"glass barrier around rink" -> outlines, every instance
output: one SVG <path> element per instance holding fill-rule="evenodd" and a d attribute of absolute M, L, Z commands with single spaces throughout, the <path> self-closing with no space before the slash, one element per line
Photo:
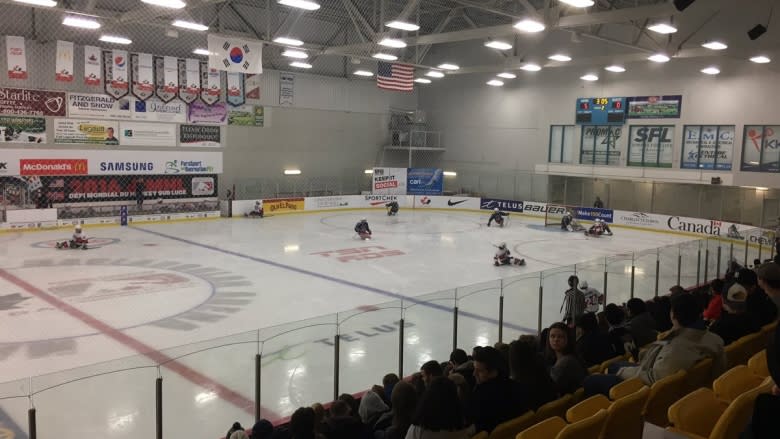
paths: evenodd
<path fill-rule="evenodd" d="M 564 301 L 565 293 L 570 287 L 568 284 L 568 279 L 575 274 L 575 266 L 571 265 L 542 271 L 542 328 L 546 327 L 553 323 L 561 321 L 564 316 L 565 310 L 562 305 Z"/>
<path fill-rule="evenodd" d="M 519 275 L 504 279 L 502 287 L 503 305 L 502 341 L 515 340 L 521 335 L 534 334 L 538 333 L 542 324 L 542 314 L 540 290 L 542 278 L 542 272 L 536 272 Z"/>
<path fill-rule="evenodd" d="M 400 338 L 403 313 L 403 302 L 399 300 L 377 305 L 364 306 L 354 310 L 338 313 L 339 351 L 339 393 L 348 393 L 353 394 L 369 389 L 376 384 L 381 385 L 382 377 L 388 373 L 398 373 L 400 369 L 399 364 L 401 340 Z"/>
<path fill-rule="evenodd" d="M 703 274 L 702 265 L 704 261 L 704 250 L 706 247 L 706 240 L 695 240 L 679 243 L 680 253 L 680 286 L 687 287 L 699 285 L 703 279 Z"/>
<path fill-rule="evenodd" d="M 662 295 L 666 294 L 669 288 L 675 285 L 682 284 L 681 275 L 681 248 L 680 244 L 672 244 L 658 249 L 658 257 L 659 261 L 658 270 L 658 290 L 656 295 Z"/>
<path fill-rule="evenodd" d="M 456 293 L 455 289 L 451 289 L 403 300 L 404 339 L 403 350 L 403 375 L 409 375 L 419 371 L 421 365 L 430 360 L 442 361 L 448 358 L 456 343 L 455 336 L 455 313 Z"/>
<path fill-rule="evenodd" d="M 627 302 L 632 296 L 632 289 L 634 286 L 631 277 L 634 253 L 624 253 L 611 257 L 607 257 L 606 262 L 608 276 L 607 279 L 608 303 L 622 304 Z"/>
<path fill-rule="evenodd" d="M 629 274 L 634 276 L 633 286 L 634 287 L 632 296 L 643 300 L 649 300 L 656 297 L 658 289 L 661 288 L 660 281 L 658 277 L 660 262 L 659 255 L 660 249 L 651 249 L 633 253 L 633 273 Z"/>
<path fill-rule="evenodd" d="M 477 346 L 494 345 L 499 339 L 501 279 L 456 288 L 456 304 L 458 309 L 457 346 L 469 352 L 472 347 Z"/>
<path fill-rule="evenodd" d="M 28 422 L 27 416 L 31 405 L 30 395 L 31 393 L 29 378 L 19 380 L 11 381 L 0 384 L 0 409 L 6 416 L 6 418 L 1 426 L 9 430 L 15 430 L 29 437 Z M 4 433 L 10 438 L 14 438 L 13 434 Z"/>

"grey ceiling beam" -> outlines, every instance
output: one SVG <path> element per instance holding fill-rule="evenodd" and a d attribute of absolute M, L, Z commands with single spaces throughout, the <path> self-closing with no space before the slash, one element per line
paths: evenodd
<path fill-rule="evenodd" d="M 529 1 L 530 0 L 518 0 L 518 2 L 524 9 L 526 14 L 533 17 L 533 18 L 540 19 L 542 18 L 539 13 Z"/>
<path fill-rule="evenodd" d="M 514 14 L 482 4 L 473 2 L 468 0 L 451 0 L 455 3 L 464 6 L 489 12 L 498 15 L 509 17 L 515 19 L 521 18 Z"/>
<path fill-rule="evenodd" d="M 451 20 L 455 18 L 460 11 L 460 8 L 453 8 L 443 20 L 439 22 L 432 32 L 433 34 L 437 34 L 443 32 L 443 31 L 451 21 Z M 419 64 L 423 60 L 431 48 L 431 45 L 424 45 L 418 52 L 417 61 Z"/>
<path fill-rule="evenodd" d="M 352 2 L 351 0 L 342 0 L 343 5 L 352 22 L 354 27 L 357 32 L 359 37 L 365 42 L 370 42 L 375 41 L 376 37 L 372 27 L 367 20 L 359 10 Z"/>

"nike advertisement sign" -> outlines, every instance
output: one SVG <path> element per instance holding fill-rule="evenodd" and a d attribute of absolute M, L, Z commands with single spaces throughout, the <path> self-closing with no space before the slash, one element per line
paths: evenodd
<path fill-rule="evenodd" d="M 464 200 L 456 201 L 448 200 L 448 206 L 452 207 L 463 203 L 467 201 L 468 200 Z"/>

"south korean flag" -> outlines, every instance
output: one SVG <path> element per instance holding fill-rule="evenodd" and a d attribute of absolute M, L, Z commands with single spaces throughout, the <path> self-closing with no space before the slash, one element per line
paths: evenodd
<path fill-rule="evenodd" d="M 253 41 L 230 37 L 224 37 L 216 35 L 208 35 L 208 49 L 210 53 L 209 60 L 209 68 L 235 73 L 256 74 L 262 74 L 262 42 L 258 41 Z"/>

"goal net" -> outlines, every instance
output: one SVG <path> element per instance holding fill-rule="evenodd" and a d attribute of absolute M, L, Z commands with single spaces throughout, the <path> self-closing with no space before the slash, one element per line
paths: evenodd
<path fill-rule="evenodd" d="M 558 204 L 548 204 L 545 213 L 545 226 L 556 226 L 560 227 L 562 218 L 567 211 L 571 213 L 574 219 L 578 219 L 577 212 L 575 206 L 571 206 Z"/>

